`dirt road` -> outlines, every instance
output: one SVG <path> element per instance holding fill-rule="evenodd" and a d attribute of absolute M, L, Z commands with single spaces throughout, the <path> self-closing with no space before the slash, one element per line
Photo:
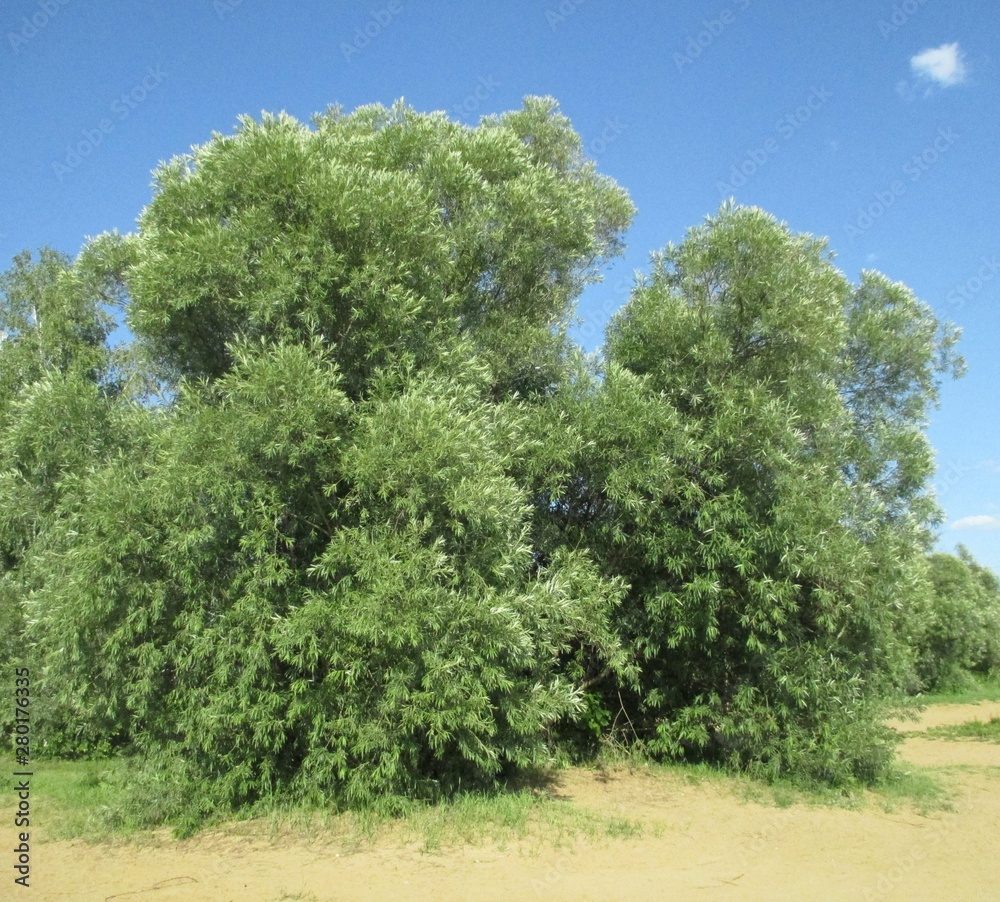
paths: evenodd
<path fill-rule="evenodd" d="M 592 811 L 643 823 L 640 838 L 575 840 L 567 849 L 525 840 L 505 847 L 464 847 L 433 854 L 388 840 L 353 852 L 334 840 L 284 839 L 276 842 L 229 833 L 214 833 L 179 842 L 163 837 L 145 845 L 89 845 L 79 841 L 40 844 L 32 861 L 34 887 L 16 898 L 81 902 L 280 902 L 370 902 L 416 900 L 451 902 L 516 902 L 534 900 L 661 902 L 665 900 L 922 900 L 1000 900 L 1000 745 L 909 737 L 900 748 L 902 758 L 915 764 L 950 768 L 945 777 L 955 792 L 954 809 L 925 816 L 903 808 L 888 814 L 875 805 L 849 810 L 798 804 L 785 808 L 738 800 L 719 783 L 690 784 L 680 775 L 640 771 L 603 773 L 572 769 L 559 777 L 556 793 Z M 1000 703 L 932 707 L 919 722 L 899 725 L 905 731 L 1000 716 Z"/>

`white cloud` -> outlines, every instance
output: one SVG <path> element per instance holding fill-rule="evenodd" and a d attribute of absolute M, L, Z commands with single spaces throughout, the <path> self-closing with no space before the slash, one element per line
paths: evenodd
<path fill-rule="evenodd" d="M 949 525 L 949 529 L 1000 529 L 1000 518 L 990 515 L 972 515 L 955 521 Z"/>
<path fill-rule="evenodd" d="M 964 82 L 966 75 L 966 68 L 962 53 L 957 42 L 950 44 L 944 44 L 939 47 L 926 49 L 912 57 L 910 61 L 912 72 L 921 79 L 934 82 L 944 87 L 952 86 Z"/>

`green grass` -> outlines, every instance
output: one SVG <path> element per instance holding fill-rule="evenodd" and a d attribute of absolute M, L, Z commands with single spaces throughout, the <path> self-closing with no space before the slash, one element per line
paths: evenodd
<path fill-rule="evenodd" d="M 81 837 L 96 840 L 117 838 L 131 831 L 113 827 L 109 813 L 122 805 L 124 801 L 117 784 L 110 781 L 112 775 L 125 769 L 125 762 L 121 760 L 103 761 L 65 761 L 41 760 L 34 763 L 31 783 L 33 804 L 37 819 L 45 836 L 53 840 Z"/>
<path fill-rule="evenodd" d="M 352 851 L 381 841 L 400 842 L 430 853 L 461 845 L 491 845 L 501 848 L 524 841 L 551 847 L 565 847 L 580 839 L 594 841 L 634 839 L 663 828 L 647 822 L 595 812 L 556 795 L 543 774 L 501 793 L 466 793 L 437 804 L 400 800 L 373 810 L 339 812 L 329 807 L 270 800 L 225 820 L 226 830 L 258 836 L 324 839 Z M 154 836 L 154 826 L 174 827 L 175 835 L 183 836 L 222 824 L 218 818 L 193 826 L 161 814 L 176 809 L 176 788 L 166 779 L 141 782 L 138 796 L 129 785 L 137 770 L 127 758 L 102 761 L 38 761 L 32 785 L 37 816 L 44 835 L 50 839 L 82 838 L 89 841 L 144 841 Z M 781 808 L 804 804 L 856 809 L 873 805 L 888 811 L 904 807 L 923 812 L 946 809 L 951 799 L 939 777 L 924 769 L 897 768 L 889 780 L 877 789 L 808 787 L 789 780 L 766 781 L 703 764 L 656 764 L 633 762 L 599 762 L 598 769 L 616 770 L 645 769 L 654 776 L 695 786 L 707 783 L 743 801 Z M 1000 723 L 994 719 L 990 728 L 995 735 Z"/>
<path fill-rule="evenodd" d="M 337 812 L 321 808 L 283 803 L 257 807 L 256 823 L 273 838 L 284 835 L 333 838 L 352 851 L 384 839 L 393 839 L 408 845 L 415 844 L 424 853 L 435 853 L 449 847 L 490 844 L 502 848 L 519 841 L 530 839 L 554 847 L 569 846 L 577 839 L 602 840 L 638 838 L 644 834 L 644 825 L 636 820 L 603 815 L 558 798 L 543 788 L 536 786 L 492 793 L 469 792 L 434 804 L 395 800 L 391 809 Z"/>
<path fill-rule="evenodd" d="M 989 742 L 1000 743 L 1000 717 L 995 717 L 988 721 L 972 721 L 957 725 L 935 727 L 925 732 L 928 736 L 950 740 L 976 740 Z"/>
<path fill-rule="evenodd" d="M 538 838 L 555 847 L 570 845 L 579 838 L 594 840 L 638 838 L 643 835 L 643 825 L 639 821 L 598 814 L 564 800 L 519 791 L 515 793 L 485 796 L 473 794 L 462 796 L 451 802 L 426 807 L 403 820 L 403 829 L 410 839 L 419 843 L 425 852 L 434 852 L 449 846 L 492 843 L 502 848 L 513 841 Z"/>
<path fill-rule="evenodd" d="M 691 785 L 712 785 L 744 802 L 784 809 L 799 805 L 860 810 L 871 805 L 887 812 L 906 807 L 921 814 L 952 809 L 952 794 L 942 777 L 929 769 L 897 764 L 885 782 L 873 788 L 856 785 L 832 786 L 787 778 L 763 779 L 730 771 L 705 763 L 645 763 L 654 772 L 672 776 Z"/>
<path fill-rule="evenodd" d="M 801 805 L 860 810 L 873 806 L 887 812 L 903 809 L 912 809 L 923 815 L 933 811 L 947 810 L 951 808 L 952 796 L 945 783 L 937 776 L 922 768 L 913 768 L 897 765 L 886 780 L 877 787 L 804 785 L 792 780 L 779 780 L 767 783 L 748 780 L 741 793 L 743 799 L 782 808 Z"/>
<path fill-rule="evenodd" d="M 888 813 L 903 808 L 915 809 L 922 816 L 932 812 L 952 810 L 954 795 L 947 783 L 933 769 L 897 766 L 887 782 L 878 788 L 869 792 L 870 799 Z"/>
<path fill-rule="evenodd" d="M 275 839 L 286 836 L 332 839 L 348 849 L 356 849 L 386 838 L 417 845 L 425 853 L 467 844 L 493 844 L 501 847 L 527 838 L 557 847 L 569 845 L 576 839 L 605 840 L 635 838 L 644 835 L 644 825 L 636 820 L 600 814 L 558 798 L 538 784 L 495 793 L 464 793 L 451 800 L 433 804 L 395 800 L 383 810 L 337 812 L 329 808 L 272 801 L 259 804 L 226 821 L 226 829 Z M 45 761 L 36 763 L 32 784 L 38 820 L 48 840 L 82 838 L 88 841 L 140 841 L 152 837 L 151 827 L 161 825 L 175 828 L 175 835 L 185 836 L 195 832 L 182 822 L 158 817 L 158 809 L 166 810 L 172 807 L 171 787 L 164 784 L 162 800 L 146 785 L 138 799 L 126 790 L 131 767 L 127 758 L 101 761 Z M 219 819 L 201 825 L 201 830 L 220 825 Z"/>
<path fill-rule="evenodd" d="M 922 704 L 930 705 L 937 704 L 974 704 L 987 701 L 1000 701 L 1000 676 L 989 677 L 970 674 L 968 686 L 952 691 L 941 691 L 920 695 L 915 698 Z"/>
<path fill-rule="evenodd" d="M 141 783 L 141 792 L 133 792 L 136 763 L 126 758 L 71 760 L 38 759 L 34 763 L 31 783 L 33 808 L 42 833 L 47 839 L 56 840 L 81 838 L 90 841 L 142 840 L 150 838 L 155 827 L 173 827 L 177 833 L 184 833 L 183 823 L 171 815 L 177 808 L 178 788 L 165 780 L 155 782 L 146 777 Z M 209 821 L 203 826 L 211 826 L 213 822 Z"/>

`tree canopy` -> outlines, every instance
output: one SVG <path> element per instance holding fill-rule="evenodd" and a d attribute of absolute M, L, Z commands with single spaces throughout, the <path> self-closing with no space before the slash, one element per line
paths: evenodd
<path fill-rule="evenodd" d="M 388 363 L 430 366 L 462 338 L 489 367 L 498 392 L 544 390 L 553 377 L 573 302 L 601 261 L 618 252 L 633 211 L 626 193 L 583 157 L 580 139 L 550 100 L 529 99 L 522 110 L 484 121 L 477 129 L 461 126 L 439 114 L 421 115 L 402 105 L 364 107 L 347 116 L 336 108 L 316 117 L 311 129 L 286 116 L 243 119 L 237 135 L 219 137 L 157 171 L 155 197 L 140 219 L 129 276 L 130 323 L 178 375 L 217 378 L 230 369 L 233 338 L 306 340 L 317 335 L 331 348 L 352 398 L 362 396 L 372 375 Z"/>
<path fill-rule="evenodd" d="M 610 324 L 603 379 L 570 396 L 567 417 L 587 429 L 583 452 L 567 465 L 573 478 L 554 509 L 569 543 L 590 546 L 609 577 L 622 579 L 631 587 L 615 619 L 644 672 L 632 724 L 653 750 L 672 755 L 707 755 L 769 772 L 794 771 L 831 779 L 878 774 L 890 761 L 879 705 L 903 665 L 893 634 L 894 610 L 906 602 L 907 569 L 926 546 L 935 510 L 926 492 L 930 453 L 923 431 L 937 373 L 952 366 L 951 336 L 905 288 L 868 273 L 856 288 L 833 266 L 824 241 L 796 234 L 760 210 L 728 207 L 654 258 L 653 270 Z M 854 323 L 860 308 L 868 313 L 863 333 Z M 877 379 L 866 367 L 893 373 Z"/>
<path fill-rule="evenodd" d="M 327 110 L 307 126 L 284 115 L 253 120 L 162 166 L 135 234 L 99 236 L 73 261 L 50 251 L 18 257 L 0 286 L 0 594 L 10 660 L 26 646 L 46 700 L 39 734 L 52 754 L 139 753 L 189 786 L 212 787 L 202 805 L 236 805 L 277 792 L 328 794 L 354 805 L 391 793 L 432 797 L 612 737 L 656 756 L 706 758 L 767 774 L 790 773 L 831 782 L 880 780 L 891 763 L 892 741 L 880 723 L 895 693 L 932 678 L 941 660 L 988 668 L 987 648 L 943 651 L 934 645 L 948 614 L 928 600 L 986 584 L 968 561 L 960 578 L 927 552 L 936 515 L 925 421 L 941 377 L 960 370 L 955 334 L 904 286 L 870 271 L 851 284 L 820 239 L 794 232 L 761 210 L 728 205 L 660 253 L 609 326 L 603 355 L 589 358 L 567 338 L 577 296 L 621 246 L 634 209 L 626 193 L 584 157 L 579 137 L 551 99 L 527 98 L 522 109 L 468 127 L 403 106 Z M 135 340 L 114 350 L 108 342 L 115 312 L 123 311 Z"/>

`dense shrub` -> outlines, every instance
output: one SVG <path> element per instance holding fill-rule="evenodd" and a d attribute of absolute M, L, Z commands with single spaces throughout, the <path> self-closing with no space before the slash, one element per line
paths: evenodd
<path fill-rule="evenodd" d="M 915 666 L 921 689 L 928 690 L 961 689 L 969 683 L 971 674 L 986 674 L 1000 670 L 1000 585 L 995 574 L 978 564 L 964 548 L 960 548 L 958 556 L 937 552 L 928 556 L 924 590 L 916 599 L 908 614 L 910 634 L 915 656 Z"/>
<path fill-rule="evenodd" d="M 262 118 L 164 165 L 135 235 L 102 235 L 74 263 L 51 253 L 19 258 L 3 282 L 0 361 L 0 626 L 10 631 L 1 652 L 29 657 L 44 706 L 36 736 L 55 754 L 137 751 L 146 761 L 138 797 L 171 818 L 202 786 L 195 818 L 276 793 L 333 796 L 352 806 L 399 794 L 426 797 L 501 777 L 506 769 L 551 759 L 552 743 L 572 738 L 578 752 L 612 736 L 652 755 L 707 760 L 757 773 L 837 783 L 880 780 L 891 763 L 892 739 L 882 724 L 887 701 L 912 670 L 938 683 L 956 668 L 990 668 L 997 660 L 990 577 L 970 562 L 931 561 L 925 601 L 911 597 L 936 512 L 925 421 L 956 339 L 906 287 L 869 272 L 853 285 L 833 265 L 823 241 L 793 232 L 760 210 L 726 207 L 660 256 L 610 326 L 603 359 L 585 358 L 566 338 L 574 300 L 619 244 L 633 211 L 626 194 L 583 157 L 580 140 L 552 101 L 530 97 L 521 110 L 468 127 L 400 106 L 321 114 L 310 129 L 286 116 Z M 136 342 L 112 353 L 106 342 L 113 305 L 124 308 Z"/>
<path fill-rule="evenodd" d="M 546 496 L 539 520 L 556 519 L 567 545 L 587 544 L 607 577 L 623 579 L 630 588 L 614 622 L 642 668 L 638 693 L 608 681 L 606 703 L 654 753 L 714 760 L 755 771 L 804 774 L 830 781 L 870 780 L 884 774 L 892 758 L 883 707 L 905 665 L 905 652 L 894 632 L 894 612 L 905 597 L 907 569 L 922 552 L 933 507 L 925 493 L 931 452 L 921 430 L 951 338 L 907 289 L 869 273 L 854 287 L 829 262 L 822 241 L 794 234 L 759 210 L 728 208 L 655 260 L 653 272 L 610 325 L 606 362 L 598 378 L 583 372 L 559 397 L 565 419 L 581 431 L 579 451 L 565 460 L 566 482 Z"/>

